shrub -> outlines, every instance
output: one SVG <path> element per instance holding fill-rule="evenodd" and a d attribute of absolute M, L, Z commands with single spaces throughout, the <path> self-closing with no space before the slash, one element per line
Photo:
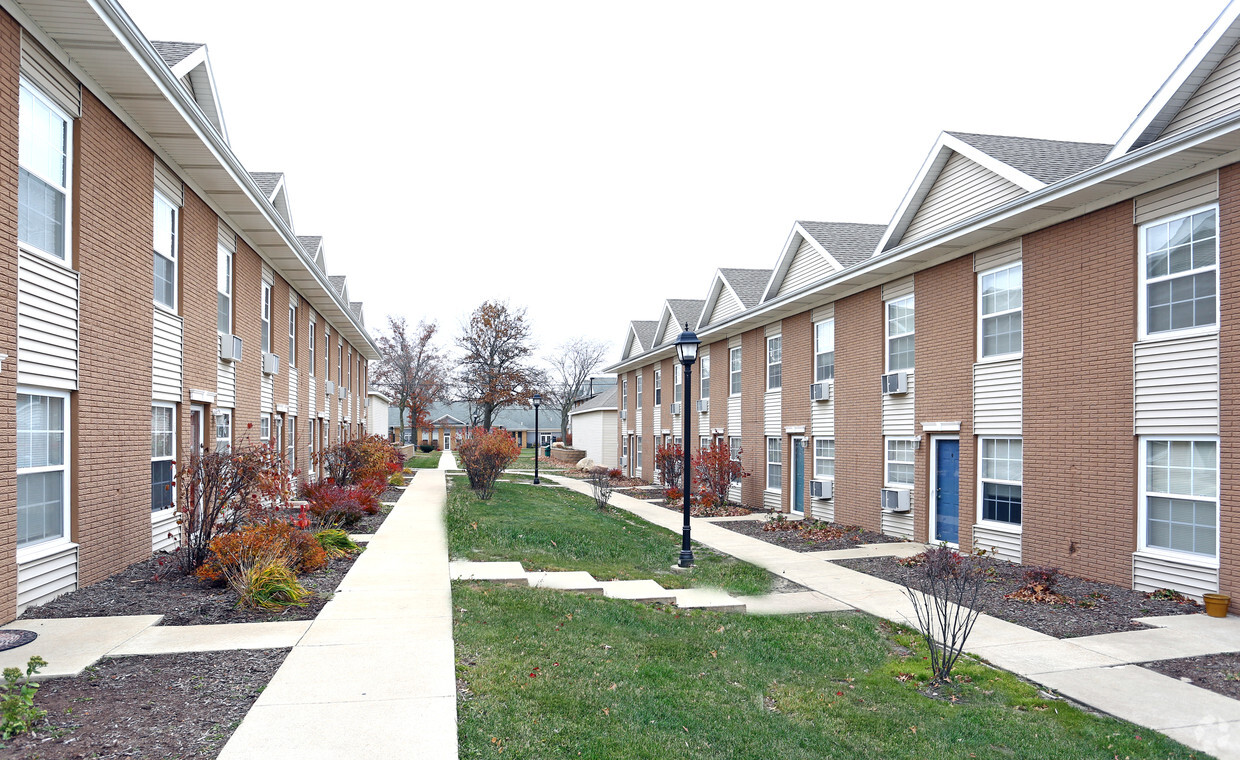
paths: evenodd
<path fill-rule="evenodd" d="M 401 472 L 398 472 L 391 475 L 388 479 L 388 485 L 395 487 L 405 487 L 405 480 Z"/>
<path fill-rule="evenodd" d="M 205 581 L 223 581 L 240 594 L 246 574 L 253 568 L 273 563 L 281 563 L 295 573 L 313 572 L 326 564 L 328 556 L 312 535 L 285 522 L 269 522 L 218 536 L 211 542 L 209 559 L 195 572 L 198 578 Z"/>
<path fill-rule="evenodd" d="M 4 683 L 0 688 L 0 714 L 2 718 L 0 725 L 0 738 L 8 739 L 31 730 L 34 724 L 46 715 L 47 711 L 34 707 L 34 697 L 40 685 L 30 680 L 47 662 L 37 655 L 29 658 L 26 668 L 24 683 L 19 683 L 23 677 L 22 671 L 15 667 L 5 668 L 3 672 Z"/>
<path fill-rule="evenodd" d="M 903 580 L 905 591 L 914 608 L 917 628 L 929 650 L 932 679 L 935 683 L 949 681 L 951 671 L 960 656 L 980 612 L 976 603 L 985 578 L 980 558 L 969 555 L 961 555 L 944 545 L 926 550 L 922 563 L 911 568 Z"/>
<path fill-rule="evenodd" d="M 488 432 L 480 428 L 475 428 L 458 443 L 457 455 L 467 474 L 471 487 L 480 499 L 487 500 L 493 495 L 495 481 L 503 470 L 519 457 L 520 450 L 514 439 L 504 431 L 495 428 Z"/>
<path fill-rule="evenodd" d="M 288 606 L 305 606 L 310 592 L 299 583 L 295 574 L 291 569 L 277 561 L 256 564 L 245 569 L 237 589 L 240 606 L 269 610 L 278 610 Z"/>
<path fill-rule="evenodd" d="M 699 455 L 692 460 L 693 474 L 697 480 L 701 492 L 711 494 L 717 505 L 727 504 L 729 490 L 733 484 L 748 476 L 739 460 L 740 450 L 734 453 L 726 443 L 717 440 L 700 450 Z"/>
<path fill-rule="evenodd" d="M 325 529 L 314 534 L 314 538 L 322 548 L 329 559 L 336 559 L 360 552 L 361 547 L 350 538 L 346 531 L 338 529 Z"/>
<path fill-rule="evenodd" d="M 617 468 L 614 468 L 607 471 L 607 473 L 609 478 L 618 479 L 623 477 L 623 473 L 621 469 Z"/>
<path fill-rule="evenodd" d="M 598 508 L 604 510 L 608 508 L 610 499 L 614 490 L 614 485 L 607 469 L 602 467 L 595 467 L 588 473 L 587 480 L 592 488 L 592 494 Z"/>
<path fill-rule="evenodd" d="M 680 445 L 672 443 L 664 443 L 657 446 L 655 452 L 655 468 L 661 483 L 665 486 L 670 487 L 679 485 L 682 481 L 684 453 Z"/>
<path fill-rule="evenodd" d="M 423 453 L 429 453 L 436 449 L 428 443 L 424 443 L 419 445 L 419 450 Z"/>
<path fill-rule="evenodd" d="M 380 508 L 377 493 L 365 486 L 343 486 L 333 482 L 320 481 L 306 484 L 301 489 L 302 497 L 308 502 L 307 510 L 315 519 L 319 525 L 327 528 L 352 527 L 367 515 L 377 514 Z"/>
<path fill-rule="evenodd" d="M 1073 603 L 1073 600 L 1055 591 L 1054 588 L 1059 572 L 1058 568 L 1046 566 L 1031 566 L 1024 571 L 1024 586 L 1009 594 L 1005 594 L 1005 598 L 1037 603 L 1062 604 Z"/>
<path fill-rule="evenodd" d="M 392 474 L 400 471 L 400 455 L 393 445 L 381 436 L 374 435 L 347 441 L 328 447 L 317 459 L 322 480 L 329 480 L 343 486 L 362 485 L 382 491 L 383 485 Z"/>
<path fill-rule="evenodd" d="M 665 499 L 669 504 L 673 502 L 679 502 L 684 495 L 682 490 L 677 487 L 672 487 L 665 490 L 664 493 Z"/>

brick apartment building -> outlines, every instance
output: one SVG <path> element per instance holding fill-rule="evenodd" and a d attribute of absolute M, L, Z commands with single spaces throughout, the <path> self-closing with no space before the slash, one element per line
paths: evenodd
<path fill-rule="evenodd" d="M 343 280 L 325 272 L 322 239 L 295 235 L 283 175 L 246 172 L 229 147 L 206 50 L 201 44 L 148 42 L 114 0 L 0 0 L 0 149 L 7 158 L 0 177 L 0 236 L 13 253 L 0 266 L 0 562 L 0 620 L 11 620 L 22 608 L 105 577 L 175 541 L 173 462 L 195 449 L 270 439 L 286 450 L 296 466 L 306 469 L 314 450 L 364 431 L 367 366 L 378 354 Z"/>
<path fill-rule="evenodd" d="M 657 321 L 631 322 L 619 363 L 620 403 L 616 448 L 629 474 L 651 478 L 656 444 L 680 439 L 684 413 L 692 417 L 691 447 L 719 438 L 738 448 L 749 477 L 734 491 L 741 503 L 856 525 L 914 539 L 992 550 L 999 556 L 1142 589 L 1169 587 L 1194 595 L 1221 590 L 1240 600 L 1240 390 L 1229 381 L 1240 364 L 1240 8 L 1232 2 L 1113 146 L 959 133 L 941 134 L 889 225 L 797 222 L 774 269 L 718 269 L 705 301 L 666 300 Z M 687 321 L 703 342 L 692 371 L 694 405 L 685 409 L 674 343 Z"/>

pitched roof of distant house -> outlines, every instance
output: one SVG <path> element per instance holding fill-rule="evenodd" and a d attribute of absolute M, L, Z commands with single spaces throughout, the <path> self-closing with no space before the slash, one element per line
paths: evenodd
<path fill-rule="evenodd" d="M 617 401 L 618 393 L 617 389 L 614 385 L 605 391 L 596 395 L 576 408 L 570 411 L 570 416 L 584 412 L 608 410 L 613 410 L 617 409 Z"/>

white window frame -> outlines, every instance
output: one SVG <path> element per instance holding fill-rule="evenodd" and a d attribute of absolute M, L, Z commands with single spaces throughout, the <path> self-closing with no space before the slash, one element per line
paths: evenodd
<path fill-rule="evenodd" d="M 296 442 L 297 416 L 286 415 L 283 417 L 284 423 L 284 430 L 283 434 L 284 438 L 288 469 L 290 473 L 296 472 Z"/>
<path fill-rule="evenodd" d="M 884 365 L 887 373 L 901 371 L 910 373 L 914 371 L 915 361 L 915 302 L 913 294 L 889 300 L 884 302 Z M 914 344 L 914 363 L 906 367 L 895 367 L 891 366 L 892 341 L 905 337 L 912 337 Z M 896 334 L 892 333 L 892 320 L 890 309 L 894 306 L 901 306 L 907 303 L 909 309 L 913 311 L 914 328 L 909 331 Z"/>
<path fill-rule="evenodd" d="M 344 377 L 343 369 L 344 357 L 344 349 L 342 341 L 338 341 L 337 372 L 337 386 L 342 386 Z"/>
<path fill-rule="evenodd" d="M 728 442 L 730 457 L 731 461 L 740 461 L 740 454 L 742 446 L 741 442 L 742 438 L 739 436 L 728 436 Z"/>
<path fill-rule="evenodd" d="M 729 348 L 729 396 L 732 397 L 740 396 L 743 390 L 742 379 L 742 355 L 740 346 Z"/>
<path fill-rule="evenodd" d="M 979 362 L 1003 361 L 1021 357 L 1023 353 L 1023 261 L 1015 261 L 977 273 L 977 299 L 978 307 L 977 330 L 977 356 Z M 1011 314 L 1019 314 L 1021 323 L 1021 347 L 1018 351 L 986 355 L 984 348 L 984 323 L 986 319 Z M 987 277 L 992 277 L 1006 271 L 1019 269 L 1019 278 L 1021 293 L 1020 305 L 1015 308 L 1004 309 L 989 313 L 985 312 L 984 297 L 984 282 Z"/>
<path fill-rule="evenodd" d="M 1001 530 L 1017 533 L 1022 531 L 1024 513 L 1023 492 L 1023 436 L 1011 435 L 992 435 L 979 437 L 977 452 L 978 461 L 977 470 L 977 521 L 989 527 Z M 1022 454 L 1021 458 L 1022 480 L 1012 480 L 986 476 L 985 453 L 987 441 L 1020 441 L 1022 445 Z M 1016 523 L 989 519 L 984 518 L 984 492 L 986 483 L 1013 486 L 1021 488 L 1021 522 Z"/>
<path fill-rule="evenodd" d="M 636 375 L 635 381 L 636 409 L 640 411 L 643 406 L 643 379 L 640 370 Z"/>
<path fill-rule="evenodd" d="M 916 473 L 917 441 L 915 437 L 909 436 L 885 436 L 884 441 L 884 460 L 883 473 L 884 487 L 910 490 L 914 488 Z M 909 464 L 913 469 L 913 476 L 911 481 L 907 483 L 902 483 L 893 482 L 890 475 L 890 466 L 892 464 Z M 896 442 L 908 442 L 913 453 L 912 459 L 908 462 L 893 460 L 891 456 L 893 450 L 890 444 Z"/>
<path fill-rule="evenodd" d="M 1221 492 L 1220 478 L 1223 450 L 1218 436 L 1189 436 L 1149 435 L 1139 437 L 1138 541 L 1138 550 L 1141 554 L 1159 556 L 1185 563 L 1216 569 L 1220 567 L 1221 516 L 1220 512 Z M 1177 550 L 1166 547 L 1150 546 L 1147 541 L 1148 525 L 1148 512 L 1147 499 L 1150 495 L 1198 501 L 1210 501 L 1209 497 L 1148 491 L 1148 462 L 1149 442 L 1168 441 L 1209 442 L 1215 444 L 1216 460 L 1214 491 L 1215 521 L 1215 543 L 1213 556 Z"/>
<path fill-rule="evenodd" d="M 177 454 L 177 404 L 169 402 L 152 401 L 152 452 L 151 461 L 175 461 Z M 167 455 L 156 456 L 154 452 L 156 431 L 154 427 L 154 412 L 155 408 L 171 410 L 171 429 L 167 431 L 159 431 L 158 435 L 167 435 L 171 438 Z M 163 510 L 152 510 L 152 514 L 165 512 L 176 507 L 176 488 L 171 488 L 171 505 Z M 175 483 L 175 468 L 173 474 L 173 483 Z"/>
<path fill-rule="evenodd" d="M 627 378 L 621 378 L 621 410 L 627 410 L 628 400 L 628 382 Z"/>
<path fill-rule="evenodd" d="M 834 382 L 834 353 L 835 349 L 834 318 L 830 318 L 814 323 L 814 361 L 813 366 L 814 382 Z M 828 353 L 832 355 L 829 376 L 822 376 L 820 369 L 819 357 Z M 823 343 L 829 343 L 829 346 L 824 346 Z"/>
<path fill-rule="evenodd" d="M 778 436 L 766 436 L 765 441 L 766 482 L 764 490 L 768 492 L 777 493 L 782 490 L 782 438 Z M 774 447 L 776 458 L 772 461 L 772 443 Z M 772 488 L 771 483 L 773 479 L 778 483 Z"/>
<path fill-rule="evenodd" d="M 705 400 L 709 400 L 710 396 L 710 356 L 707 354 L 702 356 L 700 363 L 700 399 Z"/>
<path fill-rule="evenodd" d="M 228 447 L 223 451 L 230 451 L 232 445 L 233 421 L 233 416 L 234 410 L 230 409 L 218 409 L 213 411 L 212 419 L 212 423 L 214 427 L 214 432 L 212 439 L 214 445 L 213 450 L 217 452 L 221 452 L 221 440 Z M 219 421 L 221 418 L 226 420 L 224 428 L 228 435 L 222 436 L 220 434 L 221 426 Z"/>
<path fill-rule="evenodd" d="M 642 470 L 642 454 L 643 448 L 642 441 L 642 437 L 639 435 L 634 438 L 636 453 L 636 461 L 633 470 L 636 477 L 640 477 Z"/>
<path fill-rule="evenodd" d="M 782 389 L 782 334 L 769 336 L 766 339 L 766 391 L 777 391 Z"/>
<path fill-rule="evenodd" d="M 812 452 L 813 462 L 813 479 L 833 481 L 835 469 L 835 439 L 830 436 L 813 437 L 813 448 Z M 820 456 L 819 447 L 819 443 L 830 443 L 830 456 Z M 820 464 L 830 462 L 831 474 L 826 476 L 820 472 Z"/>
<path fill-rule="evenodd" d="M 179 206 L 157 191 L 153 197 L 153 206 L 152 251 L 155 258 L 170 261 L 172 268 L 172 300 L 170 304 L 160 300 L 157 293 L 153 293 L 153 303 L 155 307 L 173 314 L 177 314 L 179 299 L 179 258 L 178 254 L 179 240 Z M 170 211 L 172 219 L 171 227 L 170 256 L 166 256 L 158 250 L 159 241 L 154 238 L 158 231 L 158 218 L 161 212 L 161 204 L 166 207 L 165 211 Z"/>
<path fill-rule="evenodd" d="M 351 345 L 347 348 L 347 363 L 346 365 L 347 369 L 345 378 L 346 380 L 346 388 L 351 393 L 353 388 L 352 383 L 353 353 Z"/>
<path fill-rule="evenodd" d="M 325 322 L 324 331 L 324 339 L 321 352 L 324 359 L 324 370 L 323 379 L 330 382 L 330 337 L 331 339 L 330 325 Z"/>
<path fill-rule="evenodd" d="M 308 360 L 309 365 L 308 369 L 310 377 L 315 377 L 316 345 L 316 337 L 317 323 L 313 311 L 309 316 L 308 345 Z"/>
<path fill-rule="evenodd" d="M 260 314 L 260 340 L 261 350 L 263 354 L 271 353 L 272 343 L 272 285 L 264 280 L 261 287 Z"/>
<path fill-rule="evenodd" d="M 61 399 L 63 406 L 62 463 L 58 465 L 24 468 L 17 468 L 16 475 L 35 474 L 60 471 L 62 475 L 62 531 L 60 536 L 52 537 L 17 547 L 16 552 L 16 559 L 18 563 L 31 560 L 60 550 L 72 544 L 70 536 L 71 526 L 72 468 L 71 416 L 70 393 L 65 391 L 36 387 L 18 386 L 15 394 Z"/>
<path fill-rule="evenodd" d="M 1138 229 L 1139 254 L 1138 259 L 1138 320 L 1140 340 L 1154 340 L 1203 334 L 1213 334 L 1218 332 L 1221 316 L 1221 301 L 1219 263 L 1222 247 L 1222 235 L 1218 203 L 1213 203 L 1166 216 L 1140 225 Z M 1151 279 L 1147 277 L 1147 230 L 1152 227 L 1204 212 L 1213 209 L 1215 216 L 1215 263 L 1211 265 Z M 1187 328 L 1166 330 L 1153 333 L 1148 332 L 1148 288 L 1152 284 L 1204 273 L 1213 270 L 1215 279 L 1215 311 L 1213 324 Z"/>
<path fill-rule="evenodd" d="M 683 365 L 677 362 L 674 366 L 674 377 L 673 400 L 674 405 L 683 403 Z"/>
<path fill-rule="evenodd" d="M 260 417 L 260 441 L 264 444 L 269 443 L 271 438 L 272 424 L 270 414 L 262 414 Z"/>
<path fill-rule="evenodd" d="M 222 244 L 217 244 L 217 332 L 221 335 L 232 335 L 234 329 L 233 310 L 233 302 L 235 274 L 234 254 Z M 222 329 L 219 323 L 219 304 L 221 298 L 227 302 L 225 313 L 227 320 L 227 329 Z"/>
<path fill-rule="evenodd" d="M 292 368 L 296 368 L 296 328 L 297 306 L 290 304 L 289 309 L 289 318 L 288 335 L 289 345 L 288 366 Z"/>
<path fill-rule="evenodd" d="M 656 407 L 661 405 L 662 392 L 661 385 L 661 369 L 654 369 L 654 383 L 655 403 Z"/>
<path fill-rule="evenodd" d="M 72 254 L 72 226 L 74 195 L 72 185 L 74 160 L 73 143 L 74 118 L 68 114 L 43 93 L 38 87 L 22 77 L 19 80 L 19 100 L 21 91 L 25 91 L 65 122 L 65 184 L 54 183 L 39 171 L 27 166 L 21 161 L 20 148 L 21 116 L 19 107 L 19 121 L 18 128 L 19 144 L 18 148 L 19 168 L 26 171 L 59 192 L 63 192 L 65 197 L 65 218 L 63 222 L 63 255 L 44 250 L 31 243 L 18 239 L 18 245 L 22 249 L 67 266 L 73 267 Z"/>

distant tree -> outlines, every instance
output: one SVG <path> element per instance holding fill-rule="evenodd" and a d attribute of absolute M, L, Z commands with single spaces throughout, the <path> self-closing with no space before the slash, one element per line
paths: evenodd
<path fill-rule="evenodd" d="M 457 393 L 459 400 L 469 403 L 480 415 L 480 425 L 489 432 L 498 411 L 513 405 L 527 406 L 532 395 L 544 379 L 543 374 L 528 362 L 534 348 L 530 328 L 525 319 L 525 309 L 510 309 L 506 302 L 486 301 L 472 313 L 455 344 L 464 351 L 457 377 Z"/>
<path fill-rule="evenodd" d="M 567 440 L 570 415 L 574 403 L 581 395 L 591 376 L 603 361 L 607 350 L 607 344 L 578 337 L 566 342 L 549 361 L 551 369 L 546 388 L 543 392 L 544 402 L 547 406 L 560 412 L 560 424 L 561 440 Z"/>
<path fill-rule="evenodd" d="M 429 427 L 428 410 L 431 405 L 443 399 L 447 392 L 449 375 L 442 351 L 433 341 L 439 326 L 434 322 L 421 321 L 410 331 L 405 319 L 388 316 L 388 330 L 377 339 L 382 358 L 376 368 L 375 385 L 390 394 L 398 407 L 401 424 L 402 440 L 406 420 L 414 429 Z"/>

